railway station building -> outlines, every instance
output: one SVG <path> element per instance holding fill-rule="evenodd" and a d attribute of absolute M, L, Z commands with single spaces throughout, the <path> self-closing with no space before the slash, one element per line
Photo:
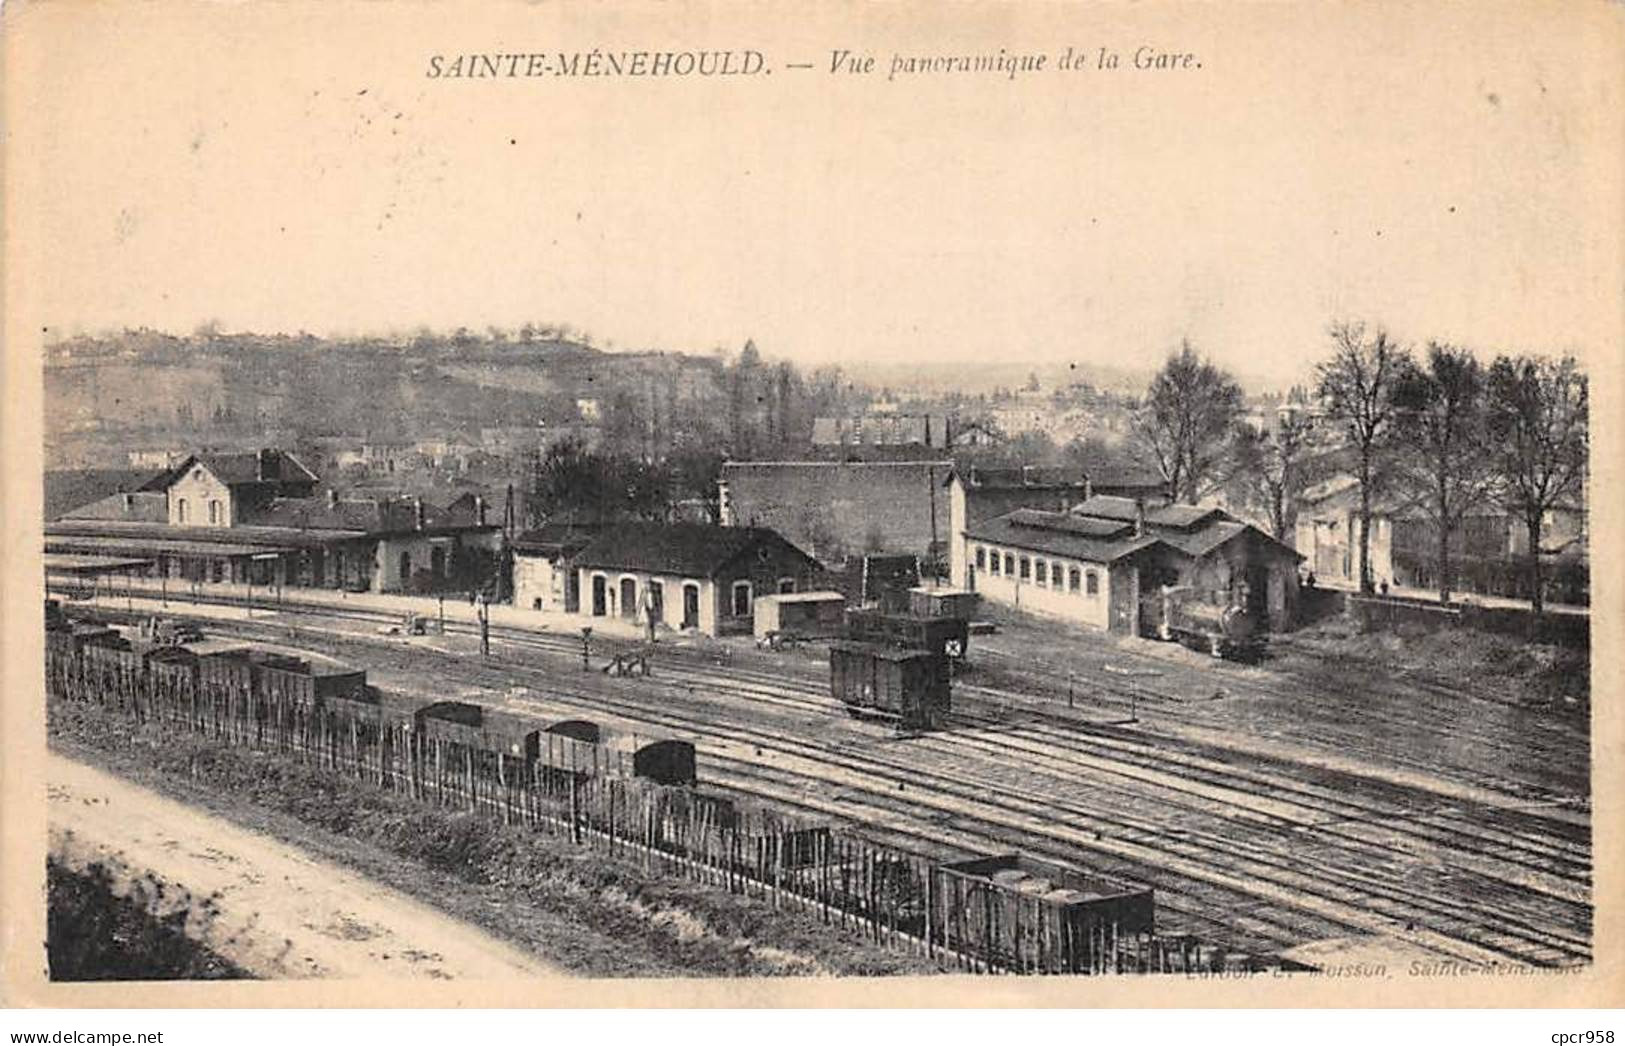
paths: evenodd
<path fill-rule="evenodd" d="M 1154 506 L 1130 498 L 1096 494 L 1066 511 L 1022 508 L 965 526 L 959 554 L 966 564 L 963 586 L 977 591 L 987 601 L 1073 622 L 1097 630 L 1135 636 L 1155 616 L 1141 605 L 1157 598 L 1165 586 L 1187 586 L 1205 600 L 1244 605 L 1273 630 L 1289 629 L 1296 622 L 1299 554 L 1293 549 L 1217 508 L 1178 504 Z"/>
<path fill-rule="evenodd" d="M 771 529 L 690 523 L 625 522 L 609 524 L 571 559 L 583 614 L 627 620 L 673 630 L 690 630 L 709 636 L 752 633 L 755 599 L 760 595 L 809 591 L 820 587 L 825 573 L 817 561 Z"/>
<path fill-rule="evenodd" d="M 443 510 L 417 498 L 377 494 L 361 497 L 322 487 L 319 478 L 292 455 L 282 450 L 267 449 L 241 454 L 193 454 L 135 487 L 66 511 L 45 525 L 45 550 L 48 554 L 137 558 L 151 562 L 144 576 L 180 582 L 244 584 L 380 592 L 458 591 L 478 584 L 495 568 L 501 548 L 501 528 L 487 523 L 483 503 Z"/>

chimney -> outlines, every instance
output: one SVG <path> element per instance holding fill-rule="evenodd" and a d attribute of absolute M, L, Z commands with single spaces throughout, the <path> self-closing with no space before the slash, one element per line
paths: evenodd
<path fill-rule="evenodd" d="M 274 452 L 271 448 L 260 449 L 256 456 L 256 479 L 262 481 L 267 480 L 271 458 Z"/>
<path fill-rule="evenodd" d="M 339 500 L 339 494 L 336 488 L 329 487 L 326 492 L 326 499 L 328 507 L 332 509 L 337 507 Z"/>
<path fill-rule="evenodd" d="M 1083 477 L 1083 498 L 1086 502 L 1092 498 L 1092 481 L 1086 473 Z"/>
<path fill-rule="evenodd" d="M 477 526 L 486 526 L 486 504 L 483 496 L 476 494 L 474 498 L 474 509 Z"/>
<path fill-rule="evenodd" d="M 1135 512 L 1134 533 L 1136 537 L 1143 536 L 1144 530 L 1146 513 L 1145 508 L 1145 501 L 1143 497 L 1137 497 L 1135 501 Z"/>
<path fill-rule="evenodd" d="M 423 501 L 420 495 L 413 498 L 415 529 L 420 530 L 424 529 L 425 523 L 425 514 Z"/>

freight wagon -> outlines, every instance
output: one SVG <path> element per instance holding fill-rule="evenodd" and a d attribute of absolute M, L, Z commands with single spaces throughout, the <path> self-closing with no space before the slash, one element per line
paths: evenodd
<path fill-rule="evenodd" d="M 830 646 L 830 675 L 832 696 L 843 703 L 852 716 L 879 718 L 897 722 L 900 728 L 910 730 L 930 729 L 943 723 L 950 709 L 950 671 L 947 657 L 924 649 L 902 649 L 871 642 L 837 641 Z"/>
<path fill-rule="evenodd" d="M 938 939 L 954 950 L 1005 968 L 1045 970 L 1051 972 L 1101 972 L 1120 937 L 1154 933 L 1154 901 L 1151 889 L 1122 883 L 1102 875 L 1078 871 L 1013 852 L 940 864 L 932 870 L 931 922 Z"/>

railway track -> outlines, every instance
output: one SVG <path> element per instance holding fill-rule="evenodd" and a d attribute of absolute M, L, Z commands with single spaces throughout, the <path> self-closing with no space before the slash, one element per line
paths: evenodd
<path fill-rule="evenodd" d="M 812 679 L 738 662 L 723 667 L 690 650 L 662 659 L 653 679 L 612 680 L 583 673 L 562 674 L 519 662 L 475 666 L 474 676 L 507 682 L 520 671 L 553 703 L 699 735 L 707 764 L 726 770 L 719 784 L 829 816 L 878 822 L 881 832 L 919 847 L 949 838 L 965 850 L 1015 847 L 1076 862 L 1080 850 L 1120 862 L 1157 888 L 1160 907 L 1208 927 L 1212 911 L 1251 911 L 1231 935 L 1247 948 L 1282 946 L 1350 930 L 1384 932 L 1419 922 L 1429 948 L 1470 961 L 1576 962 L 1589 958 L 1589 850 L 1572 840 L 1518 840 L 1510 831 L 1428 821 L 1445 813 L 1405 811 L 1275 774 L 1200 759 L 1177 763 L 1145 742 L 1109 739 L 1035 716 L 1011 725 L 989 716 L 956 716 L 956 730 L 894 746 L 856 730 L 870 748 L 800 742 L 792 734 L 809 720 L 828 726 L 835 706 Z M 1492 886 L 1496 907 L 1483 909 L 1406 884 L 1407 864 L 1414 867 L 1418 851 L 1433 864 L 1455 863 Z M 579 659 L 578 638 L 492 628 L 493 641 L 545 657 Z M 1331 858 L 1306 856 L 1305 835 L 1332 838 Z M 393 622 L 393 615 L 344 607 L 333 617 Z M 278 631 L 275 623 L 214 621 L 229 630 Z M 400 650 L 400 643 L 360 633 L 341 640 Z M 472 667 L 451 651 L 432 651 L 462 671 Z M 951 767 L 980 763 L 983 777 L 969 777 Z M 1515 904 L 1517 890 L 1552 901 Z M 908 755 L 881 756 L 884 748 L 907 749 Z M 832 785 L 840 789 L 840 800 L 822 799 Z M 451 626 L 452 636 L 475 629 Z"/>

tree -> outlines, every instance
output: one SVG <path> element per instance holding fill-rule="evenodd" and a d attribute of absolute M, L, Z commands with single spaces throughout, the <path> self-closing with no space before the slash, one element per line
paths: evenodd
<path fill-rule="evenodd" d="M 1178 353 L 1171 355 L 1151 383 L 1135 424 L 1174 500 L 1196 502 L 1209 491 L 1217 479 L 1217 467 L 1227 453 L 1230 436 L 1241 407 L 1241 388 L 1230 376 L 1199 356 L 1187 339 Z"/>
<path fill-rule="evenodd" d="M 1238 504 L 1257 513 L 1268 521 L 1271 533 L 1279 540 L 1291 544 L 1301 494 L 1320 477 L 1314 468 L 1309 441 L 1309 422 L 1297 415 L 1286 415 L 1281 418 L 1273 432 L 1262 431 L 1246 425 L 1238 425 L 1232 440 L 1232 463 L 1228 489 Z"/>
<path fill-rule="evenodd" d="M 1581 492 L 1588 453 L 1588 380 L 1572 356 L 1557 360 L 1497 357 L 1488 374 L 1488 424 L 1504 506 L 1521 516 L 1528 533 L 1528 560 L 1532 609 L 1537 616 L 1543 612 L 1543 583 L 1541 557 L 1558 551 L 1542 547 L 1546 515 L 1556 506 Z"/>
<path fill-rule="evenodd" d="M 1371 593 L 1375 587 L 1370 564 L 1370 528 L 1373 502 L 1380 488 L 1388 479 L 1388 465 L 1394 418 L 1393 387 L 1409 356 L 1381 327 L 1368 336 L 1363 322 L 1341 321 L 1333 324 L 1329 332 L 1334 344 L 1333 357 L 1317 365 L 1318 391 L 1332 418 L 1343 425 L 1355 457 L 1360 496 L 1359 576 L 1361 593 Z"/>
<path fill-rule="evenodd" d="M 1400 369 L 1394 385 L 1395 427 L 1400 450 L 1395 477 L 1408 494 L 1413 496 L 1437 531 L 1436 559 L 1441 603 L 1449 603 L 1452 591 L 1450 540 L 1460 527 L 1466 512 L 1485 500 L 1490 473 L 1484 449 L 1486 434 L 1484 369 L 1470 351 L 1430 341 L 1426 367 L 1408 363 Z"/>
<path fill-rule="evenodd" d="M 600 460 L 588 451 L 579 439 L 569 438 L 554 443 L 532 466 L 529 514 L 533 520 L 542 518 L 551 513 L 572 509 L 588 510 L 603 519 L 605 511 L 605 476 Z"/>

